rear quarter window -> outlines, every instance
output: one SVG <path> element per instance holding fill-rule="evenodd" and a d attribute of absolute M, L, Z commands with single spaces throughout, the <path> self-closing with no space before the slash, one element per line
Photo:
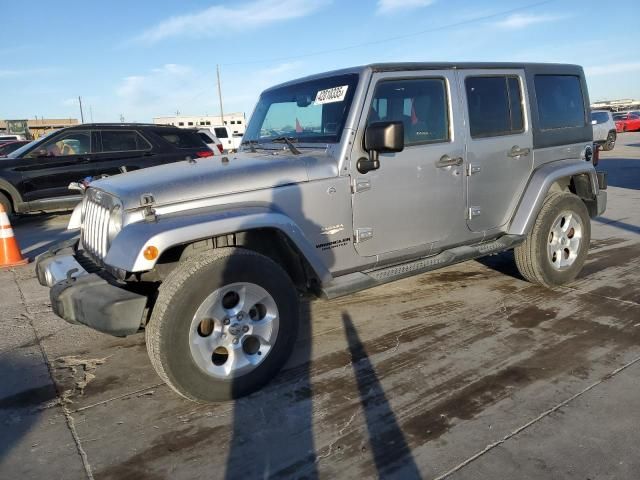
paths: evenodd
<path fill-rule="evenodd" d="M 197 148 L 201 147 L 205 144 L 200 137 L 195 132 L 183 130 L 161 130 L 159 129 L 153 132 L 175 147 L 180 148 Z"/>
<path fill-rule="evenodd" d="M 540 130 L 547 130 L 577 127 L 583 127 L 585 123 L 585 109 L 582 90 L 579 77 L 572 75 L 534 75 Z"/>

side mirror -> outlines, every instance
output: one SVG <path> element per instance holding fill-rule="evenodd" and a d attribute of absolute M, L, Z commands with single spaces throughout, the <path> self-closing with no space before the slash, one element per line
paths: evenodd
<path fill-rule="evenodd" d="M 365 173 L 380 168 L 379 157 L 379 153 L 398 152 L 404 150 L 404 124 L 400 121 L 392 121 L 390 122 L 376 122 L 371 124 L 366 128 L 364 144 L 365 148 L 369 153 L 369 157 L 359 159 L 357 163 L 357 168 L 360 173 Z"/>

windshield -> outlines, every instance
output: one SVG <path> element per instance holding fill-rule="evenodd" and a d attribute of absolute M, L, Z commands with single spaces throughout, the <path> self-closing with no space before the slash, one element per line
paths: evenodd
<path fill-rule="evenodd" d="M 52 130 L 44 135 L 14 151 L 7 155 L 8 158 L 18 158 L 23 156 L 23 154 L 29 151 L 37 145 L 42 144 L 42 142 L 58 131 L 59 130 Z"/>
<path fill-rule="evenodd" d="M 323 143 L 335 143 L 339 142 L 350 107 L 358 80 L 358 74 L 347 74 L 303 82 L 285 86 L 265 92 L 261 96 L 243 137 L 244 141 L 268 142 L 284 136 L 300 142 Z"/>

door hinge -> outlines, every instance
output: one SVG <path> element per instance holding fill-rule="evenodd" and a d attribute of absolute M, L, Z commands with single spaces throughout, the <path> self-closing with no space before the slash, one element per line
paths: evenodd
<path fill-rule="evenodd" d="M 472 175 L 480 172 L 481 168 L 479 165 L 475 165 L 469 164 L 467 170 L 467 175 L 470 176 Z"/>
<path fill-rule="evenodd" d="M 356 193 L 364 191 L 372 189 L 371 188 L 371 184 L 369 179 L 361 178 L 355 178 L 353 183 L 352 186 L 352 193 Z"/>
<path fill-rule="evenodd" d="M 471 219 L 480 215 L 481 215 L 481 208 L 478 206 L 473 206 L 469 208 L 468 217 L 470 219 Z"/>
<path fill-rule="evenodd" d="M 373 238 L 373 229 L 369 227 L 365 227 L 363 228 L 359 228 L 355 230 L 355 243 L 360 243 L 370 239 Z"/>

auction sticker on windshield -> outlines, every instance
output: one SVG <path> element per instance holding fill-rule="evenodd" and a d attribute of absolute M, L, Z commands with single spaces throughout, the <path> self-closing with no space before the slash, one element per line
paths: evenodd
<path fill-rule="evenodd" d="M 345 86 L 340 86 L 318 91 L 314 103 L 315 105 L 319 105 L 344 101 L 347 91 L 349 85 L 343 85 Z"/>

